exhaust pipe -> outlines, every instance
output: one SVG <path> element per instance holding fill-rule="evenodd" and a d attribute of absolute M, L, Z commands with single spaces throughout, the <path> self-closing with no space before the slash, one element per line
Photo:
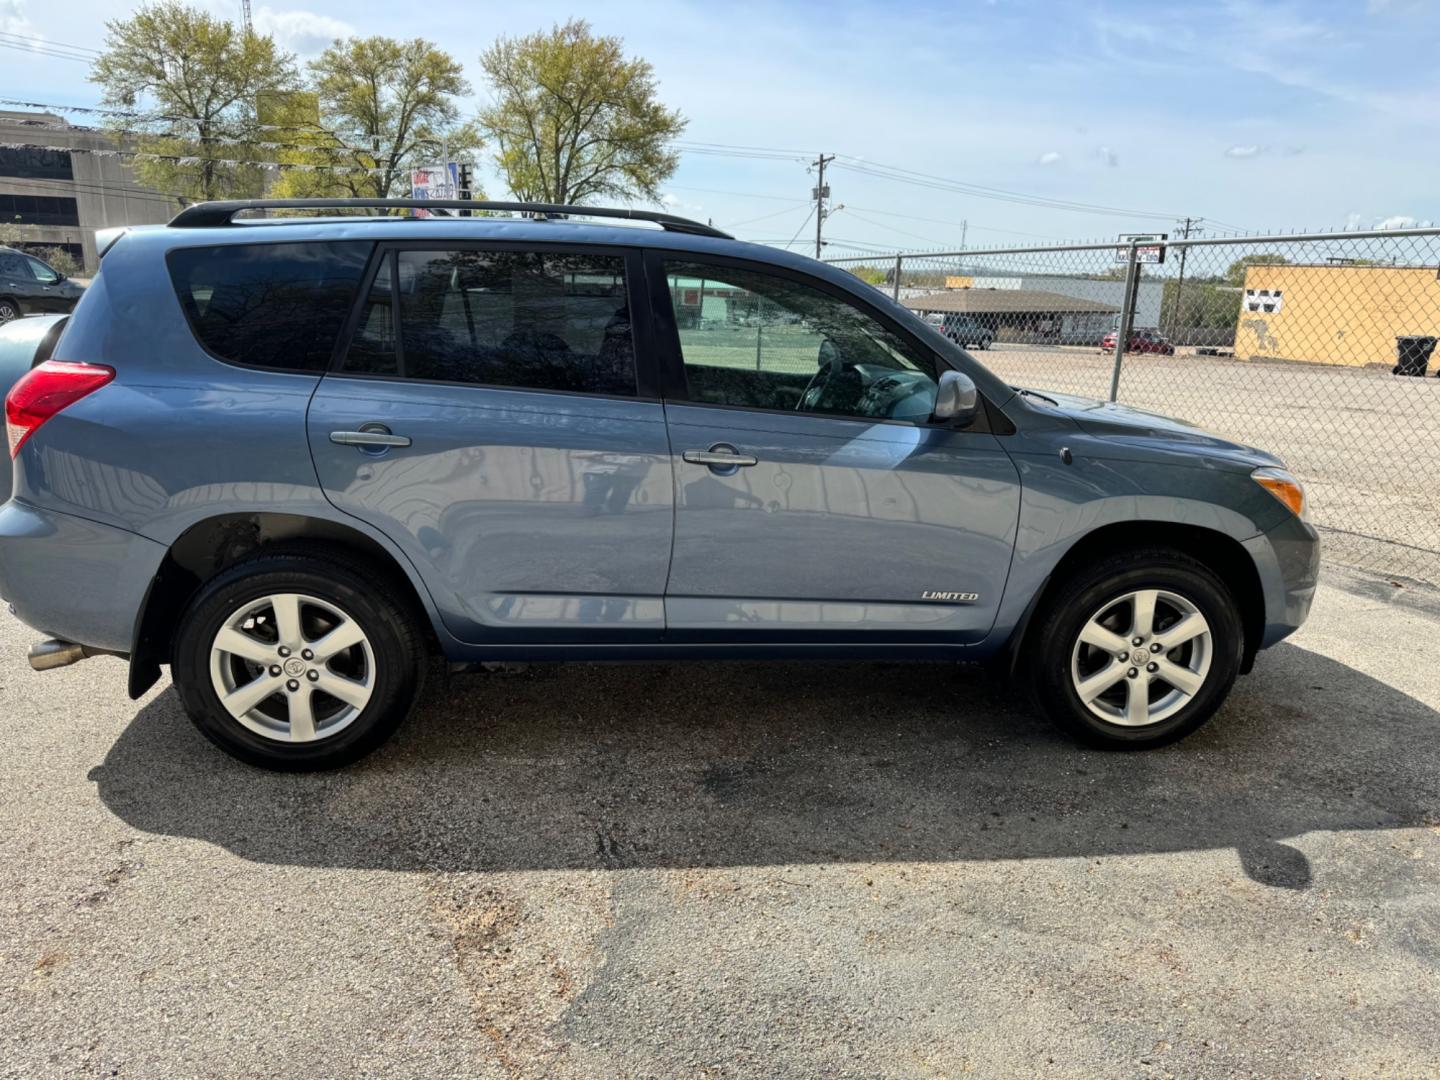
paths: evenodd
<path fill-rule="evenodd" d="M 100 655 L 114 655 L 110 650 L 105 650 L 56 639 L 49 639 L 33 644 L 28 651 L 28 658 L 31 668 L 37 671 L 45 671 L 72 665 L 84 659 Z"/>

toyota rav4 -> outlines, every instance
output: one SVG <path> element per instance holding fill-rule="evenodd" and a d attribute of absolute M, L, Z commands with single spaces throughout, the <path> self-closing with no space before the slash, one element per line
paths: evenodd
<path fill-rule="evenodd" d="M 34 668 L 55 668 L 102 652 L 127 659 L 131 697 L 147 692 L 167 665 L 185 711 L 220 748 L 257 765 L 290 770 L 342 765 L 379 746 L 407 716 L 432 656 L 454 666 L 503 661 L 747 658 L 988 660 L 1028 685 L 1043 710 L 1078 737 L 1111 748 L 1153 747 L 1193 731 L 1219 707 L 1237 676 L 1305 619 L 1317 580 L 1318 548 L 1300 485 L 1277 458 L 1152 413 L 1011 387 L 889 297 L 840 270 L 666 214 L 587 207 L 427 202 L 428 211 L 490 209 L 492 216 L 387 217 L 404 202 L 201 203 L 162 226 L 105 232 L 101 269 L 73 314 L 13 322 L 6 416 L 14 489 L 0 511 L 0 590 L 16 616 L 46 636 L 30 650 Z M 273 207 L 374 215 L 254 217 Z"/>

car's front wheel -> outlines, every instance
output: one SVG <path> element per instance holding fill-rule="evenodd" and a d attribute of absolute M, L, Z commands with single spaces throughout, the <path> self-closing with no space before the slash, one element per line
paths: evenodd
<path fill-rule="evenodd" d="M 8 298 L 0 298 L 0 325 L 20 317 L 22 314 L 18 305 L 15 301 Z"/>
<path fill-rule="evenodd" d="M 279 770 L 313 770 L 346 765 L 380 746 L 408 715 L 424 674 L 424 647 L 417 620 L 406 604 L 376 587 L 376 576 L 358 564 L 304 553 L 259 554 L 226 570 L 206 584 L 192 600 L 176 632 L 171 671 L 185 709 L 200 731 L 228 753 L 251 764 Z"/>
<path fill-rule="evenodd" d="M 1165 744 L 1193 732 L 1213 714 L 1228 694 L 1239 671 L 1244 642 L 1240 613 L 1232 592 L 1212 570 L 1183 552 L 1165 547 L 1117 552 L 1086 567 L 1062 584 L 1041 613 L 1028 660 L 1035 677 L 1031 683 L 1041 708 L 1061 726 L 1087 742 L 1104 747 L 1137 749 Z"/>

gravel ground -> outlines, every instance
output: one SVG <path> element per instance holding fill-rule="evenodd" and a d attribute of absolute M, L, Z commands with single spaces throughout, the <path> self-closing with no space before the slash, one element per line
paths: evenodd
<path fill-rule="evenodd" d="M 274 776 L 230 762 L 189 727 L 168 687 L 127 703 L 121 663 L 105 658 L 41 676 L 23 665 L 30 631 L 0 616 L 0 1077 L 580 1077 L 1435 1077 L 1440 1044 L 1440 594 L 1330 570 L 1310 625 L 1266 655 L 1211 726 L 1180 745 L 1147 754 L 1099 754 L 1074 747 L 977 671 L 950 666 L 765 664 L 552 668 L 456 679 L 447 697 L 437 685 L 395 743 L 357 768 L 318 776 Z"/>

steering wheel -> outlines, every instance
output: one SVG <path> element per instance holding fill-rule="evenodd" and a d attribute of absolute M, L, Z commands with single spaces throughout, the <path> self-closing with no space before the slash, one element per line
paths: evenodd
<path fill-rule="evenodd" d="M 833 368 L 827 364 L 818 368 L 807 384 L 795 407 L 795 411 L 808 411 L 815 408 L 823 398 L 824 394 L 833 374 Z"/>
<path fill-rule="evenodd" d="M 805 411 L 815 408 L 823 399 L 825 391 L 833 377 L 841 368 L 843 362 L 840 351 L 833 341 L 826 337 L 822 341 L 819 347 L 817 359 L 817 371 L 808 382 L 796 406 L 796 411 Z"/>

